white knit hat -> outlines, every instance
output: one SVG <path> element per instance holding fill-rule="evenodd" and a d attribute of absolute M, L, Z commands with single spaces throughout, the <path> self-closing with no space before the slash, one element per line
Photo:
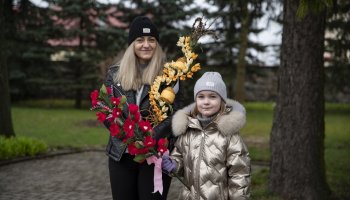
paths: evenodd
<path fill-rule="evenodd" d="M 197 94 L 201 91 L 206 90 L 213 91 L 220 95 L 225 102 L 226 102 L 227 97 L 227 93 L 226 86 L 221 76 L 218 72 L 205 72 L 200 79 L 198 79 L 194 87 L 194 99 L 196 99 Z"/>

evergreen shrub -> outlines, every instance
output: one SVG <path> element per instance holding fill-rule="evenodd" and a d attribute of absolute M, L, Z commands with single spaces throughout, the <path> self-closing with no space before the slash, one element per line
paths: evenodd
<path fill-rule="evenodd" d="M 6 138 L 2 136 L 0 136 L 0 160 L 3 160 L 16 158 L 28 156 L 32 157 L 39 154 L 45 153 L 49 150 L 47 144 L 40 140 L 30 138 L 26 137 L 16 137 Z"/>

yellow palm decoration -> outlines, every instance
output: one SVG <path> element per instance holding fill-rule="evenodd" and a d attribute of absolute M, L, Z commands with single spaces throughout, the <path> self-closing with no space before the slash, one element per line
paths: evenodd
<path fill-rule="evenodd" d="M 176 83 L 178 79 L 182 81 L 188 78 L 192 78 L 193 74 L 201 69 L 200 63 L 194 63 L 198 56 L 199 55 L 193 52 L 193 47 L 195 47 L 200 37 L 207 34 L 216 37 L 214 33 L 206 28 L 205 27 L 205 23 L 203 23 L 202 18 L 197 18 L 194 23 L 192 27 L 192 33 L 188 36 L 184 36 L 180 37 L 176 45 L 180 47 L 184 56 L 177 59 L 178 60 L 165 63 L 162 75 L 157 76 L 153 84 L 149 93 L 149 97 L 151 108 L 151 115 L 149 119 L 148 119 L 154 126 L 158 124 L 168 117 L 168 116 L 172 111 L 172 105 L 174 101 L 175 97 L 175 92 L 173 91 L 173 87 Z M 161 91 L 160 92 L 160 88 L 165 88 L 166 88 Z"/>

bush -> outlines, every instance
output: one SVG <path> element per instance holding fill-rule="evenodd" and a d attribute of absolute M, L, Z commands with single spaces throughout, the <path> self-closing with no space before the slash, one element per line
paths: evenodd
<path fill-rule="evenodd" d="M 49 150 L 47 144 L 42 141 L 25 137 L 16 137 L 6 138 L 2 136 L 0 136 L 0 160 L 10 159 L 27 156 L 31 156 L 31 157 L 41 153 L 45 153 Z"/>

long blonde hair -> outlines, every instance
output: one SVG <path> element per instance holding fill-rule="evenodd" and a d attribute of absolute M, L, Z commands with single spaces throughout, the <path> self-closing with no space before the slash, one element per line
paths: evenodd
<path fill-rule="evenodd" d="M 137 67 L 138 63 L 137 58 L 134 51 L 134 42 L 132 42 L 126 50 L 119 64 L 118 72 L 113 78 L 114 82 L 120 83 L 124 91 L 131 90 L 138 90 L 141 86 L 145 84 L 152 85 L 157 75 L 161 75 L 164 61 L 164 53 L 161 47 L 157 41 L 157 43 L 154 54 L 151 60 L 148 64 L 148 66 L 144 69 L 142 73 L 141 73 L 139 68 Z"/>

